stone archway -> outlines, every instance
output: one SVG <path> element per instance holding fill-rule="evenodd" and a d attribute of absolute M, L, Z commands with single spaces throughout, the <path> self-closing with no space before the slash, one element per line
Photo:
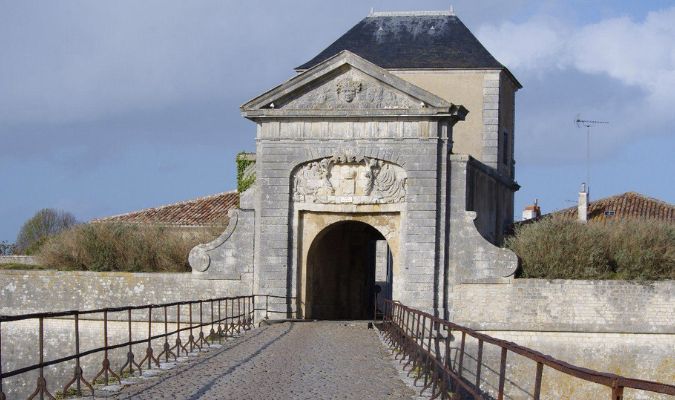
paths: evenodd
<path fill-rule="evenodd" d="M 390 299 L 395 291 L 392 287 L 398 273 L 398 264 L 400 221 L 400 212 L 360 213 L 341 213 L 301 211 L 299 217 L 299 231 L 301 239 L 299 243 L 299 293 L 301 313 L 305 318 L 326 319 L 371 319 L 374 313 L 375 285 L 379 285 L 383 292 L 378 297 L 386 296 Z"/>
<path fill-rule="evenodd" d="M 328 226 L 316 236 L 309 249 L 307 257 L 307 283 L 308 317 L 316 319 L 373 319 L 374 313 L 377 254 L 377 242 L 386 240 L 379 231 L 366 223 L 355 221 L 343 221 Z"/>

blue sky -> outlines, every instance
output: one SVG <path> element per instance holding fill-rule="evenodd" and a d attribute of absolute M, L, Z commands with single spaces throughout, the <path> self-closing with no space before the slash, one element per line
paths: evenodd
<path fill-rule="evenodd" d="M 22 223 L 41 208 L 52 207 L 69 211 L 82 221 L 234 189 L 235 185 L 234 155 L 241 150 L 254 150 L 255 125 L 239 116 L 240 104 L 294 75 L 292 68 L 307 61 L 374 9 L 378 11 L 403 10 L 442 10 L 450 7 L 447 1 L 221 1 L 17 1 L 0 1 L 0 240 L 13 241 Z M 571 206 L 585 177 L 585 132 L 573 126 L 575 115 L 612 122 L 592 130 L 591 162 L 592 199 L 633 190 L 674 203 L 675 147 L 675 5 L 670 1 L 453 1 L 455 12 L 490 50 L 525 86 L 516 96 L 516 178 L 523 188 L 516 194 L 516 219 L 523 207 L 537 197 L 545 212 Z"/>

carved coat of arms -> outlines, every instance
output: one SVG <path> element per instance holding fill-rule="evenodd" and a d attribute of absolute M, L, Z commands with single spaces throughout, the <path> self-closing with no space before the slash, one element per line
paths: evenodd
<path fill-rule="evenodd" d="M 293 195 L 295 201 L 313 203 L 342 203 L 365 204 L 396 203 L 404 201 L 406 192 L 406 173 L 400 166 L 385 161 L 363 156 L 337 155 L 332 157 L 310 162 L 299 168 L 295 173 L 293 179 Z"/>

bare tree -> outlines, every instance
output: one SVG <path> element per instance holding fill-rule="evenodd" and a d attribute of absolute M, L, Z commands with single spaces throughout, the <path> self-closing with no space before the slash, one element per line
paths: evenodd
<path fill-rule="evenodd" d="M 9 243 L 6 241 L 1 241 L 0 244 L 0 255 L 11 255 L 15 253 L 15 247 L 16 247 L 13 243 Z"/>
<path fill-rule="evenodd" d="M 77 224 L 76 219 L 73 214 L 64 211 L 47 208 L 38 211 L 34 216 L 24 223 L 16 239 L 16 252 L 19 254 L 31 254 L 37 251 L 42 244 L 47 240 L 47 238 L 56 234 Z"/>

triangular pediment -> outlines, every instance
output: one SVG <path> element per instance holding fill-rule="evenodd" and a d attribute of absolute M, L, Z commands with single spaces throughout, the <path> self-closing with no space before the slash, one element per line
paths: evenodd
<path fill-rule="evenodd" d="M 243 114 L 250 118 L 269 116 L 290 116 L 315 114 L 325 116 L 337 115 L 341 116 L 365 114 L 369 115 L 386 114 L 455 114 L 464 110 L 425 90 L 404 80 L 348 51 L 343 52 L 298 75 L 288 81 L 241 106 Z"/>

